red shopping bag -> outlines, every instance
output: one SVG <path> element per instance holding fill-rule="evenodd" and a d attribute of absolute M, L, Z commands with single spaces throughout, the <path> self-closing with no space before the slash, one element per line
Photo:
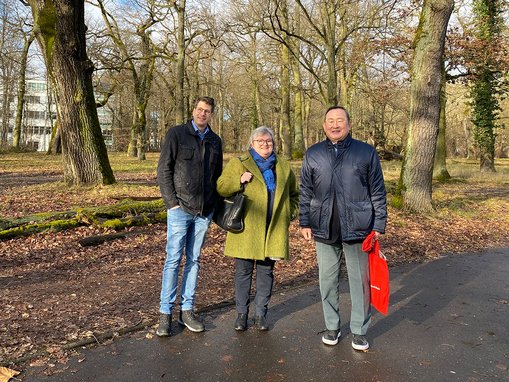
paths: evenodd
<path fill-rule="evenodd" d="M 380 251 L 380 245 L 378 241 L 374 239 L 375 232 L 371 232 L 364 241 L 362 245 L 362 250 L 368 253 L 369 258 L 370 280 L 370 289 L 371 305 L 381 313 L 386 315 L 388 311 L 390 290 L 389 283 L 389 274 L 387 262 L 385 256 Z"/>

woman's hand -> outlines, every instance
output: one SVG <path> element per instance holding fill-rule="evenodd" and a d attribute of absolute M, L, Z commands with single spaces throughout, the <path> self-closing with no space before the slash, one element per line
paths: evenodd
<path fill-rule="evenodd" d="M 253 174 L 247 171 L 242 174 L 240 179 L 240 183 L 243 184 L 250 182 L 253 176 Z"/>

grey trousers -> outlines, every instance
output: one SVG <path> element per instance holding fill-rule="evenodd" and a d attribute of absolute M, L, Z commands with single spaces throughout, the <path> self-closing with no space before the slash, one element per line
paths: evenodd
<path fill-rule="evenodd" d="M 342 245 L 330 245 L 316 242 L 316 247 L 319 272 L 319 282 L 322 301 L 325 324 L 328 330 L 335 330 L 340 329 L 339 295 L 340 265 L 342 256 L 344 253 L 346 264 L 352 305 L 350 323 L 350 327 L 352 334 L 366 335 L 371 319 L 370 289 L 369 280 L 369 267 L 368 254 L 362 251 L 362 243 L 356 243 L 354 244 L 342 243 Z"/>
<path fill-rule="evenodd" d="M 273 272 L 275 261 L 267 259 L 265 261 L 235 258 L 235 292 L 236 308 L 238 313 L 249 313 L 250 295 L 254 267 L 256 266 L 256 290 L 254 302 L 255 302 L 256 316 L 261 316 L 265 317 L 267 312 L 269 302 L 271 297 L 273 282 Z"/>

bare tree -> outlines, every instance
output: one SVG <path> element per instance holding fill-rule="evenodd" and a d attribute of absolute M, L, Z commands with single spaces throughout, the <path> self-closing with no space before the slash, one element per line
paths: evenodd
<path fill-rule="evenodd" d="M 414 44 L 415 48 L 413 61 L 412 72 L 410 119 L 405 150 L 405 157 L 401 172 L 401 180 L 404 191 L 403 198 L 403 205 L 408 209 L 424 212 L 432 209 L 432 180 L 433 160 L 435 152 L 440 116 L 440 99 L 441 79 L 443 74 L 442 67 L 445 39 L 448 22 L 454 6 L 454 0 L 429 0 L 424 2 Z"/>
<path fill-rule="evenodd" d="M 144 8 L 140 3 L 133 13 L 140 14 L 140 9 L 144 9 L 145 14 L 144 18 L 134 25 L 135 33 L 139 40 L 139 51 L 137 52 L 128 45 L 122 36 L 122 31 L 112 13 L 106 11 L 104 0 L 96 0 L 91 4 L 95 4 L 99 7 L 110 38 L 112 39 L 119 51 L 121 57 L 131 74 L 134 87 L 134 97 L 133 120 L 131 131 L 131 137 L 128 150 L 128 156 L 137 156 L 139 160 L 144 160 L 146 156 L 147 145 L 146 140 L 146 128 L 147 122 L 146 111 L 150 95 L 156 58 L 155 48 L 150 36 L 152 27 L 160 21 L 154 1 L 149 0 Z M 129 12 L 127 15 L 132 21 L 137 19 L 133 14 L 131 18 Z"/>
<path fill-rule="evenodd" d="M 22 125 L 23 111 L 26 87 L 26 74 L 28 55 L 29 49 L 31 45 L 35 38 L 35 34 L 32 29 L 28 34 L 23 33 L 24 42 L 21 54 L 19 71 L 18 86 L 17 103 L 16 116 L 15 123 L 13 129 L 13 141 L 12 146 L 16 148 L 20 148 L 21 131 Z"/>
<path fill-rule="evenodd" d="M 6 144 L 9 130 L 9 124 L 11 116 L 10 111 L 11 102 L 14 98 L 15 84 L 15 74 L 18 69 L 18 50 L 16 46 L 19 40 L 12 37 L 17 35 L 14 30 L 10 21 L 14 16 L 14 10 L 12 6 L 6 2 L 2 2 L 0 6 L 0 60 L 2 99 L 2 107 L 1 114 L 2 124 L 0 130 L 0 144 Z"/>

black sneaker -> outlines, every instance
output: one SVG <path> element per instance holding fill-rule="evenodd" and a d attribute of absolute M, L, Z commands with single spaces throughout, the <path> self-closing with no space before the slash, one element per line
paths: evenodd
<path fill-rule="evenodd" d="M 361 335 L 353 334 L 352 346 L 354 350 L 365 351 L 369 349 L 369 343 L 367 340 L 365 335 Z"/>
<path fill-rule="evenodd" d="M 171 327 L 172 315 L 170 314 L 162 314 L 161 312 L 160 316 L 159 325 L 156 331 L 157 336 L 161 337 L 170 336 L 171 334 Z"/>
<path fill-rule="evenodd" d="M 193 311 L 191 310 L 187 310 L 185 311 L 181 311 L 179 315 L 178 323 L 181 325 L 185 326 L 190 330 L 194 332 L 200 332 L 204 331 L 204 326 L 195 316 Z"/>
<path fill-rule="evenodd" d="M 341 333 L 339 329 L 337 330 L 326 330 L 322 337 L 322 342 L 327 345 L 331 345 L 332 346 L 337 344 L 341 335 Z"/>

